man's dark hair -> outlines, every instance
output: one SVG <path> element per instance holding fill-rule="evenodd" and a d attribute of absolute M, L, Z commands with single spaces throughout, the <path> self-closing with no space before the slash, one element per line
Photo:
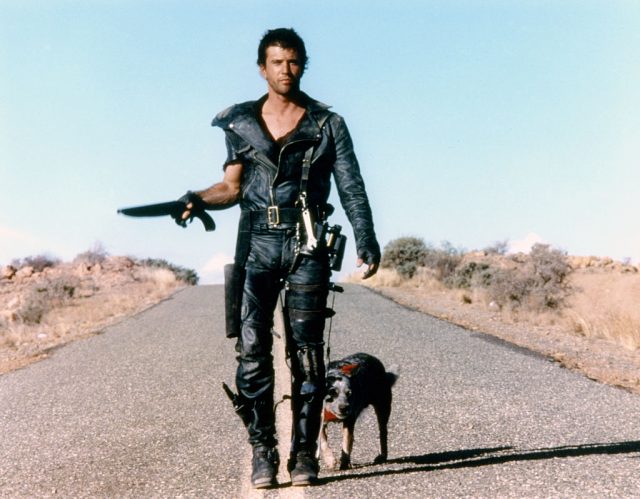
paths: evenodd
<path fill-rule="evenodd" d="M 308 59 L 304 42 L 300 36 L 291 28 L 278 28 L 266 32 L 260 42 L 258 49 L 258 65 L 266 65 L 266 52 L 268 47 L 273 46 L 277 46 L 286 49 L 292 49 L 296 51 L 302 68 L 306 69 Z"/>

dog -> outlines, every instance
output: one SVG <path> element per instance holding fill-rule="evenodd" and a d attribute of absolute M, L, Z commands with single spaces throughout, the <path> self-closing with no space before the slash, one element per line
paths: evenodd
<path fill-rule="evenodd" d="M 327 425 L 332 422 L 342 422 L 342 446 L 339 467 L 341 471 L 351 467 L 351 454 L 354 438 L 354 429 L 356 421 L 363 410 L 370 405 L 374 407 L 379 429 L 380 453 L 374 460 L 374 464 L 384 463 L 387 458 L 387 427 L 390 415 L 392 402 L 392 388 L 399 375 L 386 370 L 381 361 L 374 356 L 364 353 L 357 353 L 336 361 L 330 362 L 327 367 L 326 384 L 326 392 L 320 436 L 320 453 L 324 462 L 331 468 L 335 468 L 335 459 L 328 444 L 327 433 Z"/>

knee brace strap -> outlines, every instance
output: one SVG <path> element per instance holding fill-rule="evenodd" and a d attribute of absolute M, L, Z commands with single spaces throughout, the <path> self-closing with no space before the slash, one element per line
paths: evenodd
<path fill-rule="evenodd" d="M 327 308 L 320 310 L 304 310 L 293 308 L 287 308 L 289 318 L 292 322 L 299 321 L 307 321 L 322 320 L 331 317 L 335 314 L 334 310 Z"/>
<path fill-rule="evenodd" d="M 308 310 L 319 310 L 325 308 L 327 300 L 328 290 L 327 284 L 301 284 L 287 283 L 285 296 L 286 306 L 293 309 Z"/>

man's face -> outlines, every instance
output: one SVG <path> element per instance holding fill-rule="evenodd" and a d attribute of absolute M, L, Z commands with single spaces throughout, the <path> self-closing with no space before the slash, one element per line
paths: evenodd
<path fill-rule="evenodd" d="M 264 65 L 260 65 L 260 71 L 262 75 L 266 80 L 271 90 L 280 95 L 286 96 L 298 91 L 300 80 L 302 76 L 303 70 L 296 50 L 282 48 L 278 46 L 269 46 L 266 50 L 266 61 Z"/>

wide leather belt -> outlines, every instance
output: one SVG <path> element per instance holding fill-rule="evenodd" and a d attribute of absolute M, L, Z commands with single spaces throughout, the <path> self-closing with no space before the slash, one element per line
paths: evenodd
<path fill-rule="evenodd" d="M 294 226 L 300 220 L 300 210 L 297 208 L 281 208 L 277 206 L 271 206 L 263 210 L 252 210 L 248 212 L 252 226 L 267 226 L 273 228 Z"/>

